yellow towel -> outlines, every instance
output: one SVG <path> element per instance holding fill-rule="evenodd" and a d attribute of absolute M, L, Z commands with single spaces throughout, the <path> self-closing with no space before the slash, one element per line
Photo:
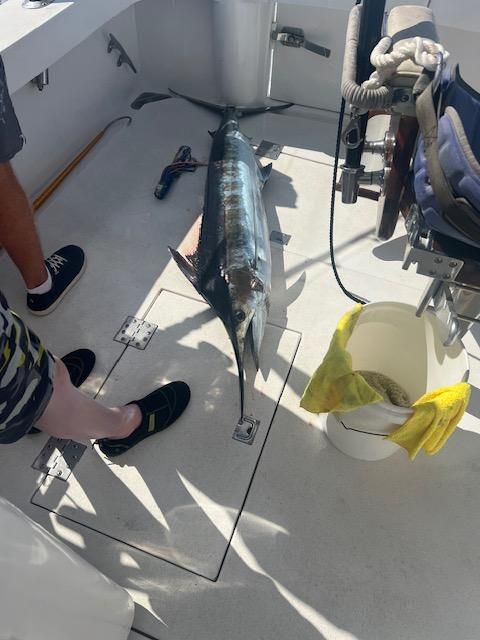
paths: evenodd
<path fill-rule="evenodd" d="M 466 383 L 460 383 L 447 387 L 441 388 L 431 392 L 427 393 L 414 403 L 412 407 L 414 411 L 413 415 L 400 427 L 386 438 L 406 449 L 412 461 L 423 447 L 427 454 L 432 455 L 438 452 L 444 445 L 453 432 L 460 421 L 468 405 L 470 394 L 470 386 Z"/>
<path fill-rule="evenodd" d="M 352 370 L 352 358 L 346 347 L 362 310 L 362 305 L 357 305 L 340 319 L 325 358 L 308 383 L 300 403 L 303 408 L 313 413 L 325 413 L 335 411 L 350 411 L 365 405 L 382 401 L 383 397 L 367 383 L 361 374 Z M 464 382 L 449 386 L 425 394 L 412 405 L 414 413 L 403 425 L 386 438 L 404 448 L 413 461 L 422 447 L 430 455 L 437 453 L 444 445 L 460 421 L 468 405 L 470 394 L 470 386 Z"/>
<path fill-rule="evenodd" d="M 358 304 L 341 318 L 332 339 L 327 353 L 323 361 L 310 380 L 301 399 L 301 407 L 312 413 L 324 413 L 334 411 L 350 411 L 365 405 L 375 403 L 383 400 L 382 396 L 371 387 L 360 374 L 352 371 L 352 358 L 346 347 L 348 341 L 363 309 L 362 305 Z"/>

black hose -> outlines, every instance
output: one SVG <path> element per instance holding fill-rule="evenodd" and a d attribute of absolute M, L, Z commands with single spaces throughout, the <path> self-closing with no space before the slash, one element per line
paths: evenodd
<path fill-rule="evenodd" d="M 333 173 L 331 197 L 330 218 L 329 238 L 330 258 L 333 271 L 336 280 L 340 288 L 346 296 L 356 303 L 364 304 L 368 301 L 360 297 L 349 291 L 343 284 L 337 269 L 335 258 L 334 241 L 334 227 L 335 205 L 337 178 L 341 139 L 343 127 L 343 123 L 345 111 L 345 101 L 342 97 L 342 99 L 338 123 L 334 162 Z"/>

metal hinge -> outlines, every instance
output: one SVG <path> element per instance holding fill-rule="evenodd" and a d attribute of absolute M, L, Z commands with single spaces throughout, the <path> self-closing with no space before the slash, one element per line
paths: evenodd
<path fill-rule="evenodd" d="M 84 445 L 75 441 L 51 437 L 48 441 L 32 464 L 32 468 L 64 481 L 68 479 L 76 465 L 79 461 L 87 447 Z"/>
<path fill-rule="evenodd" d="M 116 341 L 141 350 L 145 349 L 149 343 L 157 328 L 157 325 L 133 316 L 128 316 L 113 339 Z"/>
<path fill-rule="evenodd" d="M 305 34 L 303 29 L 294 27 L 287 26 L 277 30 L 275 29 L 272 33 L 272 40 L 280 42 L 282 45 L 297 48 L 303 48 L 316 54 L 328 58 L 330 57 L 331 51 L 329 48 L 317 44 L 310 41 L 305 38 Z"/>

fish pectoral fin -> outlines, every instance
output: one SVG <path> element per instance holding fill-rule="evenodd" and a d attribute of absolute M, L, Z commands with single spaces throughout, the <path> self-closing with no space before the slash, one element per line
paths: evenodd
<path fill-rule="evenodd" d="M 266 317 L 266 311 L 265 313 L 257 311 L 254 315 L 251 321 L 248 332 L 249 334 L 253 359 L 257 370 L 259 369 L 259 365 L 260 351 L 265 331 Z"/>
<path fill-rule="evenodd" d="M 251 351 L 256 370 L 258 371 L 259 369 L 259 351 L 256 347 L 254 337 L 253 328 L 251 324 L 248 331 L 248 335 L 250 342 Z"/>
<path fill-rule="evenodd" d="M 267 182 L 271 175 L 273 166 L 272 163 L 268 163 L 270 164 L 264 166 L 260 168 L 260 172 L 262 177 L 263 183 L 264 184 Z"/>
<path fill-rule="evenodd" d="M 170 254 L 175 261 L 177 265 L 182 272 L 185 276 L 198 291 L 198 275 L 192 264 L 188 259 L 183 256 L 176 250 L 170 247 L 169 248 Z"/>

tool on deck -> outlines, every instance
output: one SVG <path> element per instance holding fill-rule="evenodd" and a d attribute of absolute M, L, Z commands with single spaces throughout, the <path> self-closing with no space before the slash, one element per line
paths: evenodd
<path fill-rule="evenodd" d="M 105 135 L 112 126 L 118 122 L 122 121 L 126 121 L 128 126 L 131 124 L 132 120 L 131 116 L 121 116 L 116 118 L 106 125 L 103 130 L 98 133 L 77 155 L 61 172 L 39 195 L 33 202 L 32 205 L 34 211 L 38 210 L 43 205 L 70 174 L 85 157 Z"/>
<path fill-rule="evenodd" d="M 191 154 L 191 147 L 185 145 L 181 145 L 174 157 L 172 163 L 165 167 L 161 175 L 160 179 L 155 188 L 154 193 L 155 197 L 160 200 L 164 199 L 170 190 L 173 183 L 184 172 L 194 172 L 198 166 L 206 166 L 205 163 L 198 162 Z"/>

